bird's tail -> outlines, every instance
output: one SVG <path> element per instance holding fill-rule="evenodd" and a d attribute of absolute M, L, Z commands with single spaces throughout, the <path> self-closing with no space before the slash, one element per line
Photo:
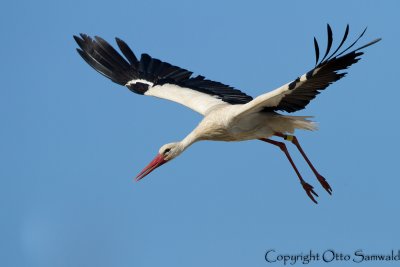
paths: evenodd
<path fill-rule="evenodd" d="M 314 117 L 312 116 L 286 116 L 286 115 L 282 117 L 287 120 L 287 124 L 291 126 L 290 128 L 289 126 L 287 132 L 293 133 L 295 129 L 300 129 L 314 131 L 318 129 L 318 126 L 316 122 L 309 120 L 309 119 Z"/>

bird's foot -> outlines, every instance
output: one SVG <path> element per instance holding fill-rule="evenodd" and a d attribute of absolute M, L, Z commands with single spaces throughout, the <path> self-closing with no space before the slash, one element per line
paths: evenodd
<path fill-rule="evenodd" d="M 306 193 L 312 201 L 316 204 L 317 204 L 319 203 L 315 200 L 314 196 L 318 197 L 318 194 L 313 190 L 313 186 L 311 186 L 311 185 L 304 181 L 301 182 L 301 183 L 303 187 L 303 188 L 306 192 Z"/>
<path fill-rule="evenodd" d="M 324 189 L 331 195 L 332 195 L 332 189 L 328 182 L 326 180 L 323 176 L 317 173 L 316 176 L 318 180 Z"/>

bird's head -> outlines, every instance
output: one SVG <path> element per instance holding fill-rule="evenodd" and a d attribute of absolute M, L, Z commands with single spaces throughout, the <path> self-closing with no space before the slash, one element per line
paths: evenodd
<path fill-rule="evenodd" d="M 175 142 L 177 143 L 171 143 L 163 145 L 159 150 L 159 152 L 155 158 L 137 175 L 136 180 L 137 181 L 138 181 L 146 176 L 158 167 L 180 155 L 183 151 L 183 149 L 179 142 Z"/>

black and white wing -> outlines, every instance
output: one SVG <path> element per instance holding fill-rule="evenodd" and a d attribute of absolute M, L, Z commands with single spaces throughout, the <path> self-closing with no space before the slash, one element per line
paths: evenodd
<path fill-rule="evenodd" d="M 305 108 L 308 103 L 332 83 L 344 77 L 347 73 L 342 71 L 359 61 L 360 57 L 364 53 L 359 51 L 381 40 L 380 38 L 374 40 L 350 52 L 346 52 L 356 44 L 359 39 L 364 35 L 366 28 L 362 33 L 353 43 L 341 52 L 338 52 L 345 42 L 349 32 L 349 26 L 347 25 L 343 38 L 336 50 L 329 55 L 332 45 L 333 40 L 331 28 L 328 23 L 327 27 L 328 39 L 326 51 L 320 62 L 319 59 L 319 48 L 317 40 L 314 37 L 314 42 L 316 58 L 316 66 L 311 70 L 293 81 L 282 86 L 272 91 L 257 97 L 253 100 L 242 107 L 239 113 L 243 114 L 264 111 L 279 111 L 294 112 Z"/>
<path fill-rule="evenodd" d="M 111 80 L 116 83 L 127 87 L 135 93 L 162 98 L 176 102 L 186 106 L 197 112 L 204 115 L 211 109 L 217 105 L 226 104 L 243 104 L 252 100 L 252 97 L 230 86 L 217 82 L 206 79 L 202 76 L 192 77 L 192 72 L 151 57 L 146 54 L 142 54 L 139 60 L 125 42 L 120 39 L 116 38 L 117 44 L 123 56 L 119 53 L 108 43 L 103 39 L 97 36 L 93 38 L 85 34 L 81 34 L 73 37 L 79 46 L 77 50 L 84 60 L 97 71 Z"/>

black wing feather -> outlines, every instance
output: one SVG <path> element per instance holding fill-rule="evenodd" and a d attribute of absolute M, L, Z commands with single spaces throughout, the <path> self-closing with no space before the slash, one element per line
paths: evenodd
<path fill-rule="evenodd" d="M 134 53 L 133 52 L 126 43 L 122 40 L 118 38 L 116 38 L 116 41 L 119 48 L 123 54 L 128 60 L 130 63 L 130 64 L 135 66 L 138 64 L 138 60 Z"/>
<path fill-rule="evenodd" d="M 192 72 L 187 70 L 153 58 L 147 54 L 142 54 L 139 61 L 136 56 L 126 43 L 117 37 L 116 40 L 118 46 L 125 58 L 120 55 L 113 47 L 102 38 L 97 36 L 93 39 L 89 36 L 85 34 L 80 34 L 80 37 L 74 36 L 75 40 L 79 46 L 78 52 L 87 63 L 100 73 L 110 79 L 114 82 L 128 87 L 131 91 L 141 94 L 145 93 L 149 85 L 139 82 L 135 84 L 127 85 L 129 81 L 137 79 L 142 79 L 152 83 L 154 86 L 169 83 L 188 88 L 207 94 L 218 97 L 223 101 L 232 104 L 243 104 L 252 100 L 252 97 L 230 86 L 217 82 L 205 79 L 203 76 L 192 77 Z"/>
<path fill-rule="evenodd" d="M 317 65 L 319 60 L 319 48 L 318 43 L 315 37 L 314 36 L 314 41 L 315 53 L 316 61 L 315 65 Z"/>
<path fill-rule="evenodd" d="M 367 29 L 367 27 L 366 27 L 357 39 L 348 47 L 343 51 L 336 56 L 338 57 L 340 56 L 346 52 L 355 45 L 358 41 L 365 33 Z"/>
<path fill-rule="evenodd" d="M 103 52 L 102 54 L 106 56 L 110 59 L 109 60 L 113 62 L 113 64 L 117 64 L 121 63 L 123 68 L 125 69 L 129 69 L 130 66 L 125 60 L 112 46 L 108 44 L 105 40 L 98 36 L 95 36 L 96 43 L 95 41 L 94 43 L 99 50 L 100 48 Z"/>
<path fill-rule="evenodd" d="M 93 57 L 90 57 L 84 52 L 80 49 L 77 49 L 77 51 L 81 56 L 89 65 L 94 66 L 92 67 L 101 74 L 111 79 L 112 79 L 113 74 L 112 73 L 109 69 L 110 68 L 105 67 L 100 63 L 96 61 Z"/>
<path fill-rule="evenodd" d="M 333 36 L 331 28 L 329 24 L 327 24 L 327 31 L 328 39 L 326 51 L 324 56 L 321 61 L 323 62 L 329 53 L 332 46 L 333 40 Z"/>
<path fill-rule="evenodd" d="M 344 77 L 348 73 L 340 71 L 345 70 L 360 60 L 360 56 L 364 53 L 359 51 L 381 40 L 380 38 L 374 40 L 346 54 L 343 54 L 356 44 L 359 39 L 365 34 L 365 29 L 361 34 L 349 47 L 335 56 L 335 55 L 340 49 L 347 38 L 349 30 L 348 24 L 344 36 L 338 48 L 328 57 L 333 40 L 332 33 L 328 24 L 328 41 L 326 53 L 320 63 L 317 64 L 314 69 L 313 69 L 306 74 L 306 80 L 302 81 L 298 78 L 289 84 L 288 88 L 290 92 L 283 97 L 277 106 L 271 107 L 265 107 L 262 111 L 276 111 L 280 110 L 288 112 L 294 112 L 302 109 L 323 90 L 336 81 Z M 318 62 L 319 51 L 317 40 L 314 38 L 315 49 L 316 53 L 316 62 Z"/>
<path fill-rule="evenodd" d="M 328 60 L 335 56 L 335 55 L 340 49 L 346 40 L 349 32 L 349 24 L 347 24 L 344 35 L 341 42 L 337 48 L 331 55 L 327 60 Z"/>

